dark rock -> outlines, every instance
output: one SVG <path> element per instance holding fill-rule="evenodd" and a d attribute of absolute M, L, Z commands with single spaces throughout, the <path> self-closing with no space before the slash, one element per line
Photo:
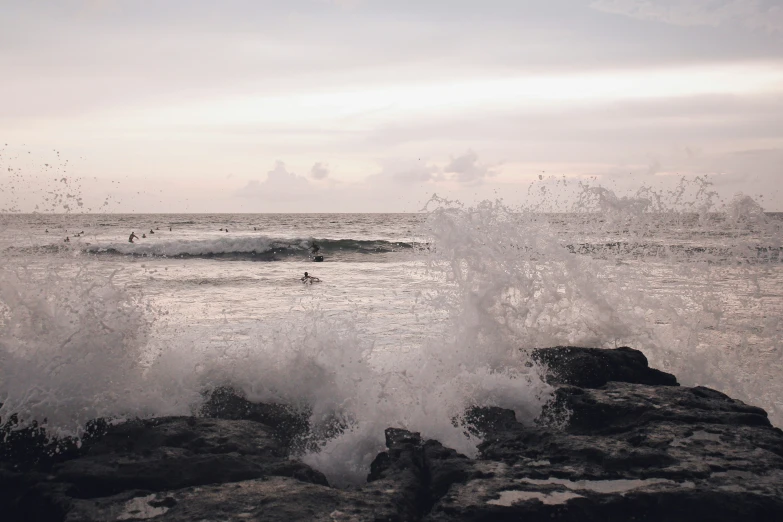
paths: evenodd
<path fill-rule="evenodd" d="M 489 434 L 516 424 L 516 417 L 513 411 L 497 407 L 474 407 L 468 409 L 463 417 L 458 422 L 463 426 L 472 434 L 483 438 Z"/>
<path fill-rule="evenodd" d="M 19 428 L 17 415 L 13 415 L 5 422 L 0 421 L 0 463 L 8 469 L 20 471 L 27 471 L 35 469 L 45 470 L 57 463 L 74 458 L 81 454 L 84 443 L 102 435 L 106 432 L 108 424 L 101 419 L 88 422 L 84 433 L 80 439 L 69 437 L 53 438 L 48 435 L 45 428 L 34 422 L 28 427 Z"/>
<path fill-rule="evenodd" d="M 229 387 L 219 387 L 209 392 L 199 414 L 206 417 L 233 420 L 248 420 L 261 423 L 271 428 L 274 436 L 280 441 L 290 454 L 302 456 L 307 450 L 316 451 L 324 441 L 334 438 L 345 430 L 347 426 L 342 419 L 332 416 L 327 417 L 312 425 L 310 424 L 311 410 L 302 406 L 296 407 L 277 404 L 254 403 L 248 400 L 238 391 Z"/>
<path fill-rule="evenodd" d="M 215 389 L 209 394 L 202 407 L 200 413 L 206 417 L 230 420 L 248 420 L 261 423 L 271 428 L 274 436 L 287 448 L 292 448 L 298 440 L 306 436 L 309 430 L 309 421 L 310 413 L 309 409 L 276 404 L 254 403 L 249 401 L 233 388 L 225 387 L 220 387 Z"/>
<path fill-rule="evenodd" d="M 419 433 L 412 433 L 405 430 L 390 428 L 385 431 L 387 451 L 380 453 L 372 463 L 367 480 L 368 484 L 362 490 L 373 496 L 392 496 L 397 506 L 397 513 L 401 520 L 418 520 L 431 504 L 426 487 L 426 478 L 421 439 Z"/>
<path fill-rule="evenodd" d="M 565 386 L 556 391 L 556 408 L 568 413 L 562 428 L 504 423 L 486 435 L 478 460 L 461 462 L 461 473 L 434 504 L 425 520 L 581 520 L 698 521 L 783 520 L 783 432 L 770 426 L 764 411 L 708 389 L 609 382 L 597 390 Z"/>
<path fill-rule="evenodd" d="M 113 426 L 101 422 L 80 446 L 76 441 L 50 441 L 38 427 L 6 432 L 5 446 L 0 445 L 0 512 L 6 520 L 87 522 L 144 519 L 172 521 L 206 520 L 485 521 L 519 520 L 534 521 L 783 521 L 783 432 L 771 426 L 765 412 L 710 389 L 679 387 L 672 376 L 649 368 L 642 353 L 628 349 L 608 350 L 558 348 L 535 351 L 534 356 L 549 367 L 549 380 L 558 387 L 538 422 L 530 427 L 517 422 L 513 412 L 497 407 L 471 408 L 454 423 L 483 438 L 478 459 L 470 459 L 434 440 L 423 440 L 419 434 L 392 428 L 385 431 L 387 449 L 372 462 L 366 485 L 348 491 L 329 487 L 323 475 L 291 457 L 306 441 L 339 433 L 344 427 L 338 420 L 308 429 L 306 413 L 281 406 L 253 404 L 229 389 L 216 390 L 207 400 L 201 417 L 174 417 L 132 421 Z"/>
<path fill-rule="evenodd" d="M 127 489 L 140 489 L 156 491 L 220 482 L 240 481 L 270 475 L 294 476 L 300 479 L 326 485 L 325 476 L 303 464 L 288 459 L 285 449 L 267 426 L 253 421 L 231 421 L 186 417 L 172 417 L 157 419 L 132 421 L 113 427 L 101 438 L 91 444 L 82 457 L 54 466 L 54 474 L 58 480 L 72 484 L 71 496 L 89 498 L 114 494 Z"/>
<path fill-rule="evenodd" d="M 321 520 L 370 521 L 409 521 L 420 520 L 423 513 L 420 497 L 426 497 L 427 493 L 422 482 L 422 465 L 423 447 L 419 435 L 402 430 L 387 430 L 388 451 L 381 454 L 374 463 L 371 481 L 365 486 L 356 490 L 348 491 L 286 477 L 269 477 L 154 492 L 142 489 L 130 489 L 115 495 L 92 499 L 71 499 L 69 509 L 65 517 L 66 522 L 90 522 L 150 518 L 172 521 L 211 520 L 238 520 L 247 519 L 261 521 Z"/>
<path fill-rule="evenodd" d="M 315 521 L 404 521 L 417 520 L 400 514 L 396 501 L 387 494 L 371 495 L 361 491 L 345 491 L 283 477 L 270 478 L 210 485 L 156 493 L 139 491 L 90 501 L 75 501 L 72 509 L 65 518 L 65 522 L 102 522 L 118 520 L 147 519 L 175 522 L 190 522 L 196 520 L 249 520 L 262 522 Z"/>
<path fill-rule="evenodd" d="M 109 427 L 104 435 L 87 441 L 82 447 L 78 456 L 52 466 L 45 475 L 17 474 L 14 478 L 20 483 L 6 491 L 6 501 L 12 509 L 31 520 L 59 519 L 40 513 L 41 506 L 48 506 L 46 512 L 57 513 L 61 520 L 75 500 L 112 496 L 130 490 L 154 492 L 218 483 L 227 483 L 272 476 L 290 477 L 299 481 L 328 486 L 323 474 L 298 461 L 289 459 L 285 448 L 275 436 L 271 428 L 254 421 L 234 421 L 186 417 L 170 417 L 161 419 L 136 420 Z"/>
<path fill-rule="evenodd" d="M 611 350 L 591 348 L 570 347 L 536 348 L 532 353 L 532 358 L 547 368 L 547 380 L 552 384 L 572 385 L 587 388 L 597 388 L 611 381 L 664 386 L 678 386 L 675 376 L 656 369 L 649 368 L 647 359 L 642 352 L 626 347 Z"/>

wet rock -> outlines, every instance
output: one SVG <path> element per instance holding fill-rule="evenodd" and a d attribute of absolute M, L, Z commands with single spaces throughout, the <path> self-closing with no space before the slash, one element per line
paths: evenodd
<path fill-rule="evenodd" d="M 556 406 L 570 413 L 562 429 L 505 423 L 488 433 L 480 448 L 480 458 L 470 462 L 464 472 L 471 478 L 455 480 L 435 503 L 425 520 L 595 520 L 688 521 L 783 520 L 783 432 L 770 426 L 765 412 L 710 389 L 609 382 L 596 390 L 567 386 L 557 390 Z"/>
<path fill-rule="evenodd" d="M 208 520 L 305 521 L 411 521 L 420 520 L 425 508 L 429 507 L 422 469 L 423 446 L 419 435 L 401 430 L 387 430 L 388 451 L 380 454 L 373 464 L 368 484 L 355 490 L 342 490 L 293 478 L 273 476 L 249 480 L 226 481 L 222 483 L 154 492 L 141 489 L 128 490 L 115 495 L 89 499 L 72 499 L 65 518 L 66 522 L 89 522 L 148 519 L 174 521 Z"/>
<path fill-rule="evenodd" d="M 91 444 L 82 457 L 54 466 L 53 473 L 57 480 L 72 484 L 71 495 L 82 498 L 110 495 L 128 489 L 143 489 L 155 491 L 219 482 L 230 482 L 272 475 L 290 476 L 310 482 L 326 484 L 326 479 L 322 474 L 297 461 L 289 460 L 283 446 L 275 437 L 271 428 L 253 421 L 232 421 L 186 417 L 172 417 L 157 419 L 132 421 L 111 428 L 106 435 Z"/>
<path fill-rule="evenodd" d="M 554 398 L 534 425 L 519 424 L 512 411 L 494 407 L 470 408 L 457 422 L 483 439 L 477 459 L 470 459 L 436 441 L 405 430 L 390 428 L 385 431 L 387 449 L 373 460 L 366 485 L 346 491 L 330 487 L 321 473 L 290 457 L 314 431 L 321 436 L 340 432 L 340 423 L 326 424 L 326 429 L 307 431 L 304 413 L 280 406 L 253 404 L 231 390 L 215 391 L 207 401 L 201 417 L 174 417 L 132 421 L 112 426 L 104 423 L 79 445 L 72 441 L 49 441 L 40 430 L 5 431 L 12 435 L 0 443 L 0 512 L 6 520 L 89 522 L 123 520 L 183 521 L 187 520 L 472 521 L 520 520 L 533 521 L 686 521 L 783 520 L 783 432 L 771 426 L 764 411 L 704 387 L 679 387 L 672 376 L 649 368 L 642 353 L 628 349 L 608 350 L 558 348 L 535 351 L 535 357 L 548 365 L 550 382 L 556 385 Z"/>
<path fill-rule="evenodd" d="M 284 477 L 267 477 L 269 478 L 209 485 L 155 493 L 140 491 L 130 492 L 116 496 L 88 501 L 77 501 L 65 518 L 65 522 L 106 522 L 118 520 L 158 520 L 170 522 L 189 522 L 195 520 L 250 520 L 262 522 L 315 521 L 393 521 L 416 520 L 400 516 L 395 500 L 389 495 L 369 495 L 361 491 L 346 491 Z"/>
<path fill-rule="evenodd" d="M 104 434 L 108 426 L 105 421 L 100 419 L 88 422 L 83 435 L 79 440 L 71 437 L 51 438 L 43 427 L 36 422 L 26 427 L 19 427 L 17 415 L 12 415 L 6 420 L 0 418 L 0 467 L 10 470 L 21 471 L 48 469 L 55 464 L 76 457 L 82 453 L 82 448 L 84 443 Z"/>
<path fill-rule="evenodd" d="M 273 434 L 286 448 L 293 449 L 301 439 L 308 434 L 310 410 L 303 408 L 296 408 L 291 406 L 276 404 L 254 403 L 248 400 L 238 391 L 228 387 L 218 387 L 209 393 L 201 409 L 200 414 L 205 417 L 229 420 L 248 420 L 258 422 L 271 428 Z"/>
<path fill-rule="evenodd" d="M 74 458 L 55 464 L 45 471 L 30 471 L 6 477 L 6 481 L 15 481 L 15 485 L 5 491 L 5 500 L 11 511 L 19 514 L 19 519 L 36 520 L 61 520 L 76 500 L 110 496 L 131 490 L 153 492 L 218 483 L 234 482 L 272 476 L 290 477 L 299 481 L 327 486 L 327 482 L 323 474 L 298 461 L 289 459 L 285 448 L 275 436 L 271 428 L 255 421 L 234 421 L 188 417 L 170 417 L 164 418 L 132 421 L 109 427 L 103 436 L 88 440 Z M 50 517 L 46 513 L 57 514 Z"/>
<path fill-rule="evenodd" d="M 611 381 L 664 386 L 678 386 L 675 376 L 656 369 L 649 368 L 647 359 L 642 352 L 626 347 L 611 350 L 591 348 L 571 347 L 536 348 L 532 353 L 533 359 L 541 363 L 547 370 L 547 380 L 552 384 L 572 385 L 587 388 L 597 388 Z"/>

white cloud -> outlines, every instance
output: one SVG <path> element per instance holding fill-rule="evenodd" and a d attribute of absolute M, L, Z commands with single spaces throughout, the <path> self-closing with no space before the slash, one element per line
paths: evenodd
<path fill-rule="evenodd" d="M 772 0 L 595 0 L 590 7 L 609 13 L 623 15 L 638 19 L 655 21 L 682 26 L 717 26 L 737 24 L 753 29 L 761 29 L 773 32 L 783 32 L 783 6 Z"/>
<path fill-rule="evenodd" d="M 251 180 L 242 188 L 237 192 L 237 196 L 258 198 L 283 200 L 296 199 L 308 194 L 311 190 L 310 184 L 305 177 L 297 175 L 287 170 L 285 164 L 281 161 L 277 161 L 274 169 L 268 172 L 266 180 L 262 182 L 255 180 Z"/>
<path fill-rule="evenodd" d="M 369 180 L 373 181 L 390 180 L 400 183 L 417 183 L 435 181 L 439 181 L 443 179 L 442 172 L 436 165 L 430 164 L 420 159 L 415 160 L 399 159 L 387 159 L 382 162 L 382 169 L 380 173 L 370 176 Z"/>
<path fill-rule="evenodd" d="M 463 154 L 455 157 L 451 156 L 447 165 L 443 167 L 428 162 L 419 158 L 414 160 L 408 159 L 387 159 L 382 162 L 382 169 L 379 173 L 369 177 L 367 181 L 381 181 L 388 180 L 404 184 L 454 181 L 465 184 L 475 183 L 496 174 L 491 165 L 484 164 L 479 162 L 477 153 L 472 150 L 469 150 Z"/>
<path fill-rule="evenodd" d="M 328 166 L 320 162 L 316 162 L 313 166 L 310 174 L 313 179 L 320 180 L 327 178 L 330 172 Z"/>
<path fill-rule="evenodd" d="M 450 163 L 442 170 L 447 174 L 452 174 L 457 181 L 468 183 L 478 181 L 486 177 L 492 176 L 496 173 L 489 166 L 478 162 L 478 156 L 473 150 L 469 150 L 461 156 L 456 157 L 452 157 Z"/>

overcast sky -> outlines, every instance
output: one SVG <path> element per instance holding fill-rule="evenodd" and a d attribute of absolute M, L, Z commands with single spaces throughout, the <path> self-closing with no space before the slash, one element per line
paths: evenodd
<path fill-rule="evenodd" d="M 512 202 L 522 201 L 537 179 L 590 180 L 622 192 L 644 185 L 668 187 L 682 177 L 708 175 L 722 196 L 743 192 L 761 201 L 767 210 L 783 211 L 783 0 L 288 0 L 284 1 L 126 0 L 40 1 L 2 0 L 0 7 L 0 165 L 3 177 L 0 206 L 31 210 L 60 174 L 78 178 L 87 208 L 120 211 L 157 212 L 304 212 L 417 211 L 433 192 L 469 201 L 502 196 Z"/>

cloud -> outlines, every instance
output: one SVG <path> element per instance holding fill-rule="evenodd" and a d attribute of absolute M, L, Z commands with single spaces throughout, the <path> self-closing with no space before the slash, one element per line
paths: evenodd
<path fill-rule="evenodd" d="M 491 166 L 479 162 L 477 152 L 470 150 L 457 157 L 451 156 L 449 163 L 444 167 L 440 167 L 436 164 L 428 163 L 419 158 L 415 160 L 405 159 L 387 159 L 382 162 L 381 172 L 369 177 L 367 181 L 383 181 L 388 180 L 404 184 L 451 181 L 467 184 L 475 183 L 485 178 L 496 175 Z"/>
<path fill-rule="evenodd" d="M 320 162 L 316 162 L 313 166 L 310 174 L 313 179 L 320 180 L 327 178 L 330 172 L 328 166 Z"/>
<path fill-rule="evenodd" d="M 242 197 L 247 197 L 282 200 L 296 199 L 308 195 L 311 191 L 311 187 L 307 179 L 287 170 L 283 161 L 277 161 L 273 170 L 269 171 L 266 179 L 262 182 L 255 180 L 248 181 L 248 183 L 235 194 Z"/>
<path fill-rule="evenodd" d="M 596 0 L 590 4 L 592 8 L 609 13 L 621 15 L 643 20 L 648 20 L 681 26 L 710 26 L 715 27 L 736 24 L 752 29 L 760 29 L 775 33 L 783 33 L 783 6 L 773 4 L 773 0 Z"/>
<path fill-rule="evenodd" d="M 475 182 L 494 175 L 495 173 L 489 166 L 478 162 L 478 156 L 473 150 L 468 150 L 465 154 L 451 159 L 450 163 L 443 169 L 444 173 L 453 175 L 455 180 L 465 183 Z"/>
<path fill-rule="evenodd" d="M 382 162 L 382 169 L 380 173 L 370 176 L 369 181 L 375 181 L 390 180 L 400 183 L 417 183 L 434 181 L 434 183 L 443 179 L 441 169 L 435 165 L 429 164 L 419 159 L 415 160 L 401 159 L 387 159 Z"/>

